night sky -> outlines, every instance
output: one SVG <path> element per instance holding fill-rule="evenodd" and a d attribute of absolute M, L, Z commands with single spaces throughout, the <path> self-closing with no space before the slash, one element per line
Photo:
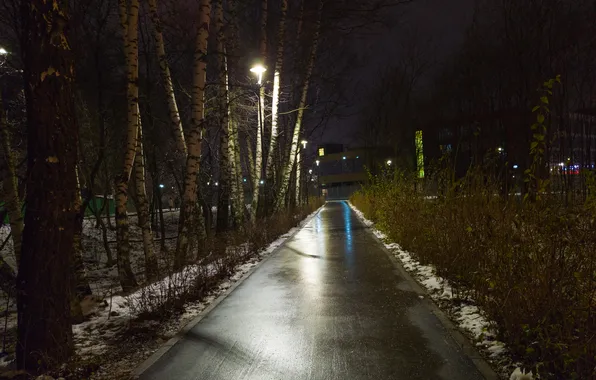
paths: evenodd
<path fill-rule="evenodd" d="M 333 118 L 322 132 L 321 142 L 339 142 L 353 146 L 359 144 L 352 137 L 359 120 L 359 109 L 366 103 L 362 100 L 367 91 L 374 83 L 375 79 L 384 68 L 391 66 L 391 61 L 398 60 L 401 54 L 400 39 L 406 36 L 414 36 L 422 41 L 431 41 L 427 47 L 431 50 L 431 59 L 435 61 L 434 72 L 462 44 L 464 31 L 471 21 L 474 0 L 417 0 L 410 5 L 393 8 L 391 18 L 395 21 L 386 26 L 380 27 L 376 33 L 358 36 L 354 36 L 354 49 L 361 54 L 364 67 L 359 68 L 353 76 L 347 77 L 344 85 L 348 100 L 352 105 L 348 108 L 341 111 L 342 116 Z M 426 77 L 431 78 L 434 71 L 429 71 Z"/>

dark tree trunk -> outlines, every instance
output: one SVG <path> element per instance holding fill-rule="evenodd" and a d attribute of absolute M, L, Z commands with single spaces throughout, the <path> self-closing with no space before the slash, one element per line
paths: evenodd
<path fill-rule="evenodd" d="M 70 314 L 70 302 L 73 250 L 73 239 L 76 222 L 77 185 L 76 174 L 78 129 L 74 115 L 72 84 L 74 80 L 74 60 L 65 34 L 68 21 L 67 8 L 62 1 L 22 0 L 21 7 L 23 26 L 22 46 L 24 67 L 25 91 L 27 103 L 28 165 L 25 225 L 21 258 L 17 280 L 18 340 L 16 351 L 17 364 L 20 369 L 35 372 L 58 365 L 68 359 L 72 352 L 72 334 Z"/>

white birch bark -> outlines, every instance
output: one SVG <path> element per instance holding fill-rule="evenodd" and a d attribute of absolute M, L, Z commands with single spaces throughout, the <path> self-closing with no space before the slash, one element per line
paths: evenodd
<path fill-rule="evenodd" d="M 127 16 L 120 14 L 121 25 L 127 25 L 122 34 L 126 36 L 124 49 L 126 57 L 127 67 L 127 135 L 122 172 L 117 180 L 116 187 L 116 214 L 118 266 L 119 277 L 122 288 L 127 291 L 137 286 L 136 280 L 131 268 L 130 259 L 129 224 L 127 213 L 127 207 L 129 182 L 135 158 L 139 117 L 138 112 L 138 16 L 139 4 L 138 0 L 131 0 L 127 12 Z M 119 0 L 119 9 L 121 13 L 126 7 L 124 0 Z"/>
<path fill-rule="evenodd" d="M 217 215 L 216 232 L 223 232 L 227 230 L 229 226 L 229 214 L 231 178 L 230 144 L 230 128 L 229 124 L 227 70 L 225 55 L 225 38 L 223 28 L 223 7 L 222 0 L 214 0 L 216 33 L 217 41 L 218 83 L 218 103 L 219 125 L 219 135 L 220 139 L 219 148 L 219 177 Z"/>
<path fill-rule="evenodd" d="M 174 90 L 169 66 L 166 55 L 162 29 L 157 6 L 157 0 L 148 0 L 151 20 L 153 24 L 153 36 L 156 47 L 158 60 L 163 84 L 167 99 L 170 123 L 176 142 L 177 149 L 186 159 L 187 153 L 187 148 L 180 116 Z"/>
<path fill-rule="evenodd" d="M 282 209 L 287 196 L 290 192 L 289 185 L 290 176 L 296 162 L 298 151 L 298 147 L 304 112 L 306 106 L 309 84 L 314 66 L 318 45 L 320 32 L 323 1 L 321 0 L 319 3 L 317 22 L 309 55 L 306 73 L 300 99 L 290 148 L 290 152 L 287 163 L 282 176 L 279 196 L 276 203 L 276 210 Z M 297 178 L 296 183 L 299 184 L 299 179 Z M 296 173 L 299 174 L 299 169 Z"/>
<path fill-rule="evenodd" d="M 204 113 L 204 96 L 206 80 L 206 63 L 205 59 L 209 30 L 211 6 L 209 0 L 199 0 L 199 23 L 196 41 L 193 71 L 193 84 L 191 96 L 191 124 L 187 139 L 188 156 L 187 157 L 182 204 L 179 222 L 179 236 L 177 242 L 176 256 L 174 264 L 175 268 L 180 268 L 187 260 L 188 249 L 192 242 L 190 232 L 194 226 L 187 222 L 196 211 L 197 193 L 197 180 L 200 162 Z"/>
<path fill-rule="evenodd" d="M 299 148 L 296 155 L 296 170 L 295 193 L 295 204 L 296 206 L 300 206 L 301 202 L 301 182 L 302 160 L 302 153 L 300 148 Z"/>
<path fill-rule="evenodd" d="M 149 204 L 147 200 L 145 174 L 145 167 L 142 136 L 142 126 L 139 120 L 137 144 L 134 167 L 135 173 L 135 186 L 137 202 L 137 209 L 138 225 L 142 231 L 142 235 L 145 263 L 145 275 L 147 283 L 157 278 L 158 270 L 158 266 L 153 241 L 153 234 L 151 228 L 149 208 Z"/>
<path fill-rule="evenodd" d="M 250 212 L 251 221 L 253 224 L 256 220 L 260 188 L 259 184 L 261 179 L 263 158 L 262 139 L 265 127 L 265 92 L 264 81 L 260 85 L 259 94 L 258 117 L 258 125 L 256 135 L 255 155 L 253 179 L 253 193 Z M 264 65 L 266 64 L 267 58 L 267 9 L 268 7 L 267 0 L 261 0 L 261 11 L 260 30 L 261 34 L 260 41 L 260 55 Z"/>
<path fill-rule="evenodd" d="M 241 164 L 239 135 L 237 122 L 231 114 L 229 121 L 230 131 L 230 143 L 229 148 L 230 152 L 232 177 L 232 196 L 233 212 L 232 216 L 236 227 L 241 227 L 244 219 L 245 206 L 243 180 L 242 181 L 243 176 Z"/>
<path fill-rule="evenodd" d="M 279 111 L 279 103 L 281 80 L 281 75 L 283 68 L 284 40 L 285 38 L 285 21 L 288 7 L 287 0 L 281 0 L 281 13 L 277 36 L 278 42 L 274 72 L 271 112 L 271 133 L 269 146 L 266 163 L 265 178 L 269 179 L 273 177 L 273 163 L 274 153 L 277 148 L 278 137 L 279 133 L 278 129 Z M 268 185 L 272 187 L 272 183 Z"/>

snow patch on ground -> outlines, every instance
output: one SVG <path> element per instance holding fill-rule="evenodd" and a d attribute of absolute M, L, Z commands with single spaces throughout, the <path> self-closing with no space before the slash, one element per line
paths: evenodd
<path fill-rule="evenodd" d="M 166 289 L 172 289 L 182 292 L 192 281 L 197 276 L 215 276 L 218 269 L 212 264 L 187 266 L 183 271 L 167 277 L 160 281 L 142 288 L 125 297 L 119 296 L 113 296 L 106 300 L 98 309 L 97 314 L 88 321 L 73 327 L 77 352 L 81 357 L 91 357 L 110 352 L 110 340 L 130 328 L 131 323 L 135 323 L 137 306 L 149 297 L 160 297 Z M 98 370 L 92 379 L 112 379 L 115 373 L 129 372 L 150 356 L 165 342 L 176 335 L 189 323 L 196 318 L 216 299 L 227 291 L 239 280 L 279 247 L 291 236 L 305 225 L 320 210 L 317 210 L 306 217 L 295 227 L 271 243 L 247 261 L 237 266 L 229 277 L 220 281 L 214 289 L 202 300 L 186 303 L 181 314 L 162 322 L 150 321 L 141 322 L 140 327 L 158 331 L 156 340 L 125 357 L 121 358 L 118 363 L 109 363 Z M 229 250 L 248 249 L 248 243 L 235 247 L 230 247 Z"/>
<path fill-rule="evenodd" d="M 349 202 L 350 206 L 365 225 L 371 227 L 373 234 L 383 241 L 386 248 L 398 258 L 404 267 L 428 292 L 431 298 L 445 310 L 456 324 L 473 339 L 476 345 L 488 358 L 494 364 L 501 368 L 501 375 L 506 379 L 514 367 L 504 343 L 496 340 L 495 324 L 486 319 L 482 312 L 469 297 L 454 299 L 453 290 L 448 281 L 437 275 L 434 267 L 430 265 L 423 265 L 410 254 L 402 249 L 399 244 L 387 241 L 387 236 L 382 232 L 374 228 L 374 222 L 368 220 L 362 212 Z M 511 375 L 511 380 L 533 380 L 532 373 L 525 374 L 517 367 L 515 372 Z"/>
<path fill-rule="evenodd" d="M 527 373 L 519 368 L 518 366 L 511 375 L 509 380 L 532 380 L 534 379 L 532 371 L 531 371 Z"/>

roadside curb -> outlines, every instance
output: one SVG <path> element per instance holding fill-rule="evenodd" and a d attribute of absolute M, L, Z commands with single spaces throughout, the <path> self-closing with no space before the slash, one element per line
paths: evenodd
<path fill-rule="evenodd" d="M 434 314 L 457 344 L 462 351 L 464 355 L 468 357 L 483 377 L 487 380 L 500 380 L 501 378 L 470 341 L 432 299 L 424 287 L 413 277 L 406 271 L 402 264 L 389 249 L 386 248 L 385 244 L 372 230 L 373 226 L 367 226 L 355 212 L 357 219 L 362 223 L 364 227 L 382 247 L 382 249 L 393 263 L 399 274 L 410 285 L 413 292 L 424 297 L 420 302 L 424 305 Z M 348 203 L 353 212 L 355 207 Z"/>
<path fill-rule="evenodd" d="M 171 338 L 148 358 L 135 368 L 131 375 L 134 379 L 138 379 L 146 371 L 153 365 L 168 351 L 177 343 L 193 328 L 238 287 L 266 262 L 272 257 L 276 255 L 285 245 L 287 241 L 294 237 L 298 233 L 313 219 L 318 216 L 325 205 L 324 204 L 313 212 L 310 217 L 304 219 L 304 223 L 302 227 L 294 227 L 295 231 L 288 236 L 285 241 L 268 254 L 240 278 L 231 285 L 230 287 L 214 300 L 201 312 L 192 320 L 183 327 L 175 336 Z"/>

